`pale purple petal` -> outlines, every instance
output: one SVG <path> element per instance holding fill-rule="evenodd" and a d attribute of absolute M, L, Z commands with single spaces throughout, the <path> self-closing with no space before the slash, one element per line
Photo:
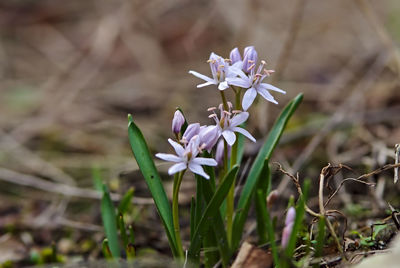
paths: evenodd
<path fill-rule="evenodd" d="M 268 91 L 268 90 L 263 88 L 259 88 L 258 92 L 262 97 L 268 101 L 272 102 L 273 103 L 278 104 L 278 103 L 274 98 Z"/>
<path fill-rule="evenodd" d="M 245 122 L 248 118 L 249 117 L 249 113 L 247 112 L 242 112 L 238 114 L 233 117 L 230 121 L 230 126 L 236 127 L 236 126 L 240 125 Z"/>
<path fill-rule="evenodd" d="M 210 81 L 200 84 L 197 85 L 197 88 L 200 88 L 205 87 L 211 85 L 216 85 L 217 83 L 217 82 L 213 80 L 214 81 Z"/>
<path fill-rule="evenodd" d="M 261 83 L 259 86 L 259 87 L 264 88 L 266 89 L 275 91 L 281 93 L 286 94 L 286 92 L 285 91 L 278 88 L 272 85 L 265 83 Z"/>
<path fill-rule="evenodd" d="M 227 82 L 228 81 L 224 81 L 222 82 L 218 85 L 218 89 L 222 91 L 228 88 L 229 88 L 229 86 Z"/>
<path fill-rule="evenodd" d="M 296 213 L 296 212 L 294 207 L 290 207 L 287 212 L 287 214 L 285 220 L 285 225 L 288 225 L 294 222 L 295 221 Z"/>
<path fill-rule="evenodd" d="M 228 84 L 248 89 L 251 85 L 251 81 L 250 83 L 249 79 L 236 78 L 227 78 L 227 80 Z"/>
<path fill-rule="evenodd" d="M 237 127 L 232 127 L 231 130 L 237 132 L 241 133 L 242 134 L 251 140 L 251 141 L 256 142 L 256 140 L 248 131 L 243 128 Z"/>
<path fill-rule="evenodd" d="M 183 135 L 184 138 L 188 141 L 190 141 L 192 137 L 199 134 L 200 128 L 200 124 L 198 123 L 193 123 L 188 125 Z"/>
<path fill-rule="evenodd" d="M 242 108 L 245 110 L 247 110 L 252 104 L 257 95 L 257 91 L 252 87 L 253 88 L 248 89 L 245 93 L 243 97 L 242 104 Z"/>
<path fill-rule="evenodd" d="M 195 71 L 191 71 L 193 70 L 189 71 L 189 73 L 195 76 L 208 82 L 210 82 L 215 81 L 211 78 L 206 76 Z"/>
<path fill-rule="evenodd" d="M 158 153 L 155 155 L 158 159 L 159 158 L 165 161 L 174 162 L 181 162 L 182 160 L 181 158 L 177 156 L 172 154 Z"/>
<path fill-rule="evenodd" d="M 294 224 L 292 223 L 284 227 L 282 234 L 281 244 L 282 248 L 286 248 L 287 245 L 289 241 L 293 227 Z"/>
<path fill-rule="evenodd" d="M 168 174 L 171 175 L 186 169 L 187 167 L 186 163 L 181 163 L 183 162 L 179 163 L 178 163 L 172 166 L 168 169 Z"/>
<path fill-rule="evenodd" d="M 184 152 L 184 148 L 180 144 L 176 142 L 171 139 L 168 139 L 168 141 L 174 149 L 177 155 L 181 157 L 183 156 Z"/>
<path fill-rule="evenodd" d="M 216 166 L 217 164 L 217 163 L 214 159 L 210 158 L 198 157 L 193 159 L 192 158 L 191 163 L 202 165 L 212 166 Z"/>
<path fill-rule="evenodd" d="M 189 168 L 192 172 L 197 174 L 207 179 L 209 179 L 209 175 L 205 173 L 205 172 L 201 166 L 201 165 L 191 162 L 189 164 Z"/>
<path fill-rule="evenodd" d="M 236 136 L 233 131 L 229 130 L 224 130 L 222 133 L 223 137 L 224 137 L 228 144 L 228 145 L 232 146 L 235 142 L 236 140 Z"/>

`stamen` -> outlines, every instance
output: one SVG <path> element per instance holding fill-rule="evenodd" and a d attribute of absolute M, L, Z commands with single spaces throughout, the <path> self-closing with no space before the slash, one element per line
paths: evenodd
<path fill-rule="evenodd" d="M 223 111 L 226 115 L 231 116 L 232 114 L 231 113 L 227 111 Z"/>
<path fill-rule="evenodd" d="M 232 113 L 234 114 L 238 114 L 242 112 L 241 110 L 233 110 Z"/>
<path fill-rule="evenodd" d="M 261 63 L 264 65 L 266 65 L 266 61 L 265 60 L 261 60 Z"/>
<path fill-rule="evenodd" d="M 255 61 L 253 60 L 248 60 L 248 63 L 255 63 Z"/>
<path fill-rule="evenodd" d="M 255 64 L 253 64 L 246 70 L 249 71 L 255 67 Z M 249 62 L 250 62 L 250 61 L 249 60 Z"/>
<path fill-rule="evenodd" d="M 265 74 L 269 76 L 276 71 L 274 70 L 268 70 L 264 69 Z"/>
<path fill-rule="evenodd" d="M 215 114 L 211 114 L 207 117 L 210 118 L 217 118 L 217 115 Z"/>
<path fill-rule="evenodd" d="M 232 109 L 233 106 L 231 102 L 229 101 L 227 102 L 229 109 Z"/>
<path fill-rule="evenodd" d="M 216 107 L 211 107 L 206 110 L 208 111 L 212 111 L 216 110 Z"/>

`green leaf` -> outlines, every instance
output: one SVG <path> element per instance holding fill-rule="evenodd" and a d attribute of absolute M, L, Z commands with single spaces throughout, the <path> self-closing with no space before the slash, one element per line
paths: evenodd
<path fill-rule="evenodd" d="M 265 210 L 260 211 L 260 216 L 259 216 L 262 221 L 260 224 L 264 224 L 264 229 L 266 230 L 270 244 L 271 251 L 273 258 L 275 266 L 275 267 L 279 267 L 280 260 L 276 243 L 275 238 L 274 224 L 273 223 L 270 217 L 270 215 L 268 209 L 263 209 Z M 264 194 L 262 190 L 260 189 L 259 188 L 256 195 L 258 196 L 257 200 L 261 200 L 262 199 Z"/>
<path fill-rule="evenodd" d="M 103 224 L 105 231 L 108 243 L 109 248 L 113 257 L 118 259 L 120 256 L 120 250 L 118 238 L 118 235 L 116 219 L 115 208 L 111 200 L 109 192 L 107 186 L 103 184 L 103 196 L 101 202 L 101 211 Z"/>
<path fill-rule="evenodd" d="M 124 247 L 126 248 L 128 244 L 129 243 L 128 238 L 126 231 L 126 227 L 123 216 L 122 214 L 119 214 L 118 219 L 118 225 L 120 232 L 121 238 L 123 242 Z"/>
<path fill-rule="evenodd" d="M 104 256 L 107 260 L 111 260 L 112 259 L 112 255 L 109 247 L 107 238 L 105 238 L 102 243 L 102 251 Z"/>
<path fill-rule="evenodd" d="M 302 188 L 303 190 L 303 194 L 299 199 L 296 209 L 296 215 L 294 223 L 288 244 L 286 248 L 285 253 L 287 259 L 291 259 L 293 255 L 296 246 L 297 238 L 298 233 L 302 224 L 305 211 L 305 206 L 309 191 L 310 185 L 310 180 L 307 179 L 304 183 Z M 291 267 L 291 265 L 287 263 L 281 267 Z"/>
<path fill-rule="evenodd" d="M 97 192 L 102 192 L 103 188 L 103 183 L 101 175 L 101 171 L 99 167 L 95 165 L 92 168 L 92 175 L 93 183 L 95 190 L 99 191 Z"/>
<path fill-rule="evenodd" d="M 134 193 L 134 189 L 132 186 L 124 195 L 120 202 L 118 206 L 118 211 L 120 214 L 124 214 L 125 213 L 130 209 L 132 204 L 131 201 L 133 197 Z"/>
<path fill-rule="evenodd" d="M 206 208 L 194 233 L 188 253 L 189 258 L 195 260 L 198 258 L 200 251 L 202 239 L 206 234 L 209 229 L 210 223 L 214 224 L 219 221 L 213 221 L 216 220 L 221 219 L 219 212 L 219 208 L 222 203 L 225 199 L 233 182 L 236 175 L 238 171 L 238 166 L 234 166 L 226 176 L 223 181 L 219 186 L 212 197 L 209 201 Z M 204 185 L 208 185 L 210 187 L 203 187 L 206 199 L 207 194 L 212 194 L 212 191 L 210 183 L 204 183 Z M 230 257 L 230 252 L 224 252 L 225 255 L 220 256 L 222 257 L 224 264 L 228 262 Z M 218 243 L 224 244 L 222 246 L 227 246 L 226 232 L 225 234 L 225 241 L 221 241 L 217 238 Z"/>
<path fill-rule="evenodd" d="M 258 180 L 257 193 L 255 196 L 256 220 L 257 218 L 257 231 L 259 238 L 259 244 L 263 244 L 267 243 L 267 231 L 265 227 L 264 211 L 268 210 L 267 209 L 266 198 L 267 200 L 268 191 L 267 193 L 270 183 L 271 179 L 269 165 L 269 160 L 265 159 L 262 171 L 260 175 L 260 179 Z"/>
<path fill-rule="evenodd" d="M 254 194 L 258 179 L 262 170 L 265 158 L 271 158 L 272 153 L 278 143 L 287 123 L 302 100 L 304 94 L 300 94 L 292 100 L 283 110 L 272 128 L 263 146 L 259 152 L 250 170 L 239 200 L 233 225 L 233 230 L 235 230 L 232 237 L 232 248 L 234 249 L 238 248 L 244 228 L 245 221 L 246 221 L 252 198 L 253 193 Z"/>
<path fill-rule="evenodd" d="M 128 132 L 130 144 L 135 158 L 147 184 L 152 196 L 165 229 L 172 252 L 175 257 L 179 256 L 174 232 L 172 216 L 172 210 L 169 201 L 167 197 L 159 175 L 151 156 L 144 138 L 139 128 L 134 123 L 131 115 L 128 115 L 129 124 L 128 125 Z"/>

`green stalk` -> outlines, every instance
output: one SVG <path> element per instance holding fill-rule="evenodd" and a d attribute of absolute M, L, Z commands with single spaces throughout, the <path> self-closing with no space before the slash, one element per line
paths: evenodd
<path fill-rule="evenodd" d="M 229 191 L 227 198 L 227 212 L 226 217 L 227 215 L 227 229 L 228 241 L 231 246 L 232 234 L 233 230 L 232 229 L 233 225 L 234 203 L 234 197 L 235 183 L 236 177 Z M 238 152 L 239 134 L 236 133 L 236 142 L 233 144 L 232 148 L 230 165 L 231 169 L 236 163 L 237 165 Z M 239 111 L 240 105 L 240 89 L 236 91 L 233 87 L 232 89 L 234 90 L 235 94 L 235 109 Z M 224 160 L 227 159 L 227 147 L 225 147 L 226 151 L 226 156 Z M 225 141 L 225 145 L 227 145 L 226 143 Z M 225 154 L 225 149 L 224 152 Z"/>
<path fill-rule="evenodd" d="M 223 105 L 224 109 L 224 110 L 229 111 L 229 109 L 226 97 L 225 96 L 224 91 L 220 90 L 219 91 L 221 95 Z"/>
<path fill-rule="evenodd" d="M 183 251 L 181 238 L 180 234 L 179 215 L 179 209 L 178 205 L 179 195 L 179 191 L 183 176 L 183 175 L 185 171 L 181 171 L 176 175 L 174 176 L 173 193 L 172 208 L 174 232 L 175 234 L 178 253 L 178 256 L 182 259 L 184 258 L 184 254 Z"/>

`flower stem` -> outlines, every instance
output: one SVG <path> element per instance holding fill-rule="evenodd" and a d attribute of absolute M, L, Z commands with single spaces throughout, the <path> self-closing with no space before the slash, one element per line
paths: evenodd
<path fill-rule="evenodd" d="M 229 109 L 227 101 L 225 96 L 224 91 L 220 90 L 220 92 L 221 96 L 224 109 L 224 110 L 229 111 Z"/>
<path fill-rule="evenodd" d="M 185 170 L 180 172 L 174 176 L 173 191 L 172 208 L 173 218 L 173 222 L 175 235 L 177 246 L 179 258 L 182 259 L 184 258 L 184 254 L 183 251 L 181 238 L 180 234 L 179 215 L 179 209 L 178 205 L 179 197 L 179 191 L 183 176 L 185 172 Z"/>

